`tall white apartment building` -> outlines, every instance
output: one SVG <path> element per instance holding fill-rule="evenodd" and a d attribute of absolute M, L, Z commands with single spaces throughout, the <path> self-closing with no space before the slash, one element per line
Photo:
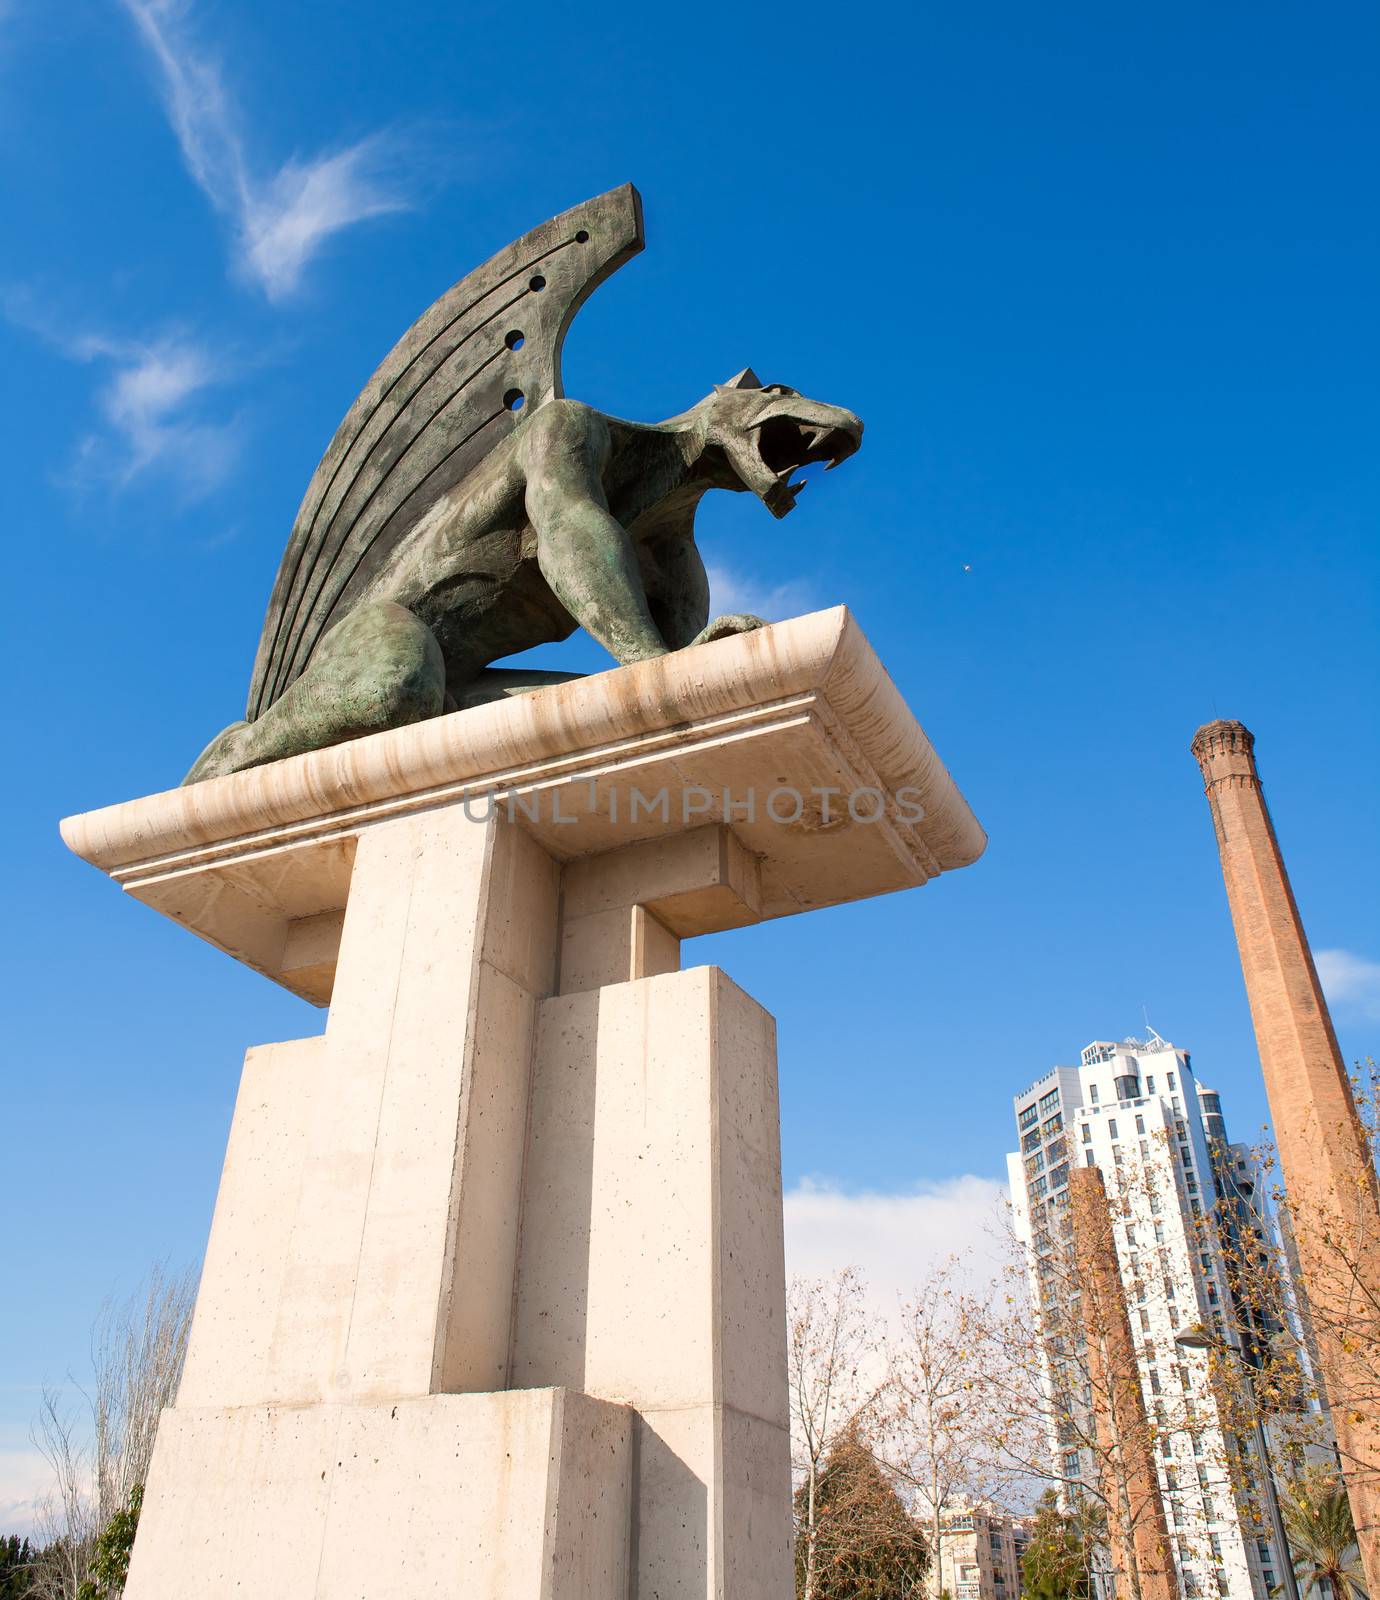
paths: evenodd
<path fill-rule="evenodd" d="M 1099 1166 L 1113 1210 L 1116 1248 L 1147 1415 L 1156 1424 L 1159 1483 L 1176 1556 L 1181 1594 L 1267 1599 L 1279 1584 L 1291 1596 L 1292 1583 L 1264 1434 L 1228 1438 L 1209 1371 L 1208 1342 L 1248 1359 L 1251 1328 L 1233 1304 L 1218 1225 L 1269 1230 L 1258 1178 L 1245 1147 L 1227 1145 L 1219 1097 L 1194 1080 L 1190 1057 L 1152 1032 L 1147 1040 L 1094 1041 L 1083 1050 L 1079 1067 L 1058 1067 L 1014 1098 L 1020 1149 L 1007 1157 L 1013 1206 L 1037 1296 L 1055 1280 L 1053 1252 L 1068 1249 L 1068 1179 L 1071 1165 Z M 1050 1437 L 1058 1468 L 1070 1485 L 1093 1481 L 1094 1455 L 1079 1447 L 1076 1436 Z M 1231 1471 L 1232 1454 L 1256 1490 L 1239 1489 L 1243 1473 Z"/>

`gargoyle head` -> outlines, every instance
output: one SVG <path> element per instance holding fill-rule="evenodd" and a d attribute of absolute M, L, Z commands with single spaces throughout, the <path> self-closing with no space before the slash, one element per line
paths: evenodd
<path fill-rule="evenodd" d="M 775 517 L 782 518 L 792 509 L 804 482 L 791 483 L 792 475 L 808 463 L 827 461 L 830 469 L 859 449 L 864 425 L 853 412 L 806 398 L 787 386 L 775 384 L 762 385 L 750 368 L 746 369 L 702 402 L 709 414 L 708 442 L 721 448 L 741 485 L 759 496 Z"/>

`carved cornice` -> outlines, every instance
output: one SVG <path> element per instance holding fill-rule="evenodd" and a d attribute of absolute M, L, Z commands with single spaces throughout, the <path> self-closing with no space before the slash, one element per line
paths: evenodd
<path fill-rule="evenodd" d="M 595 854 L 716 821 L 727 823 L 762 870 L 762 916 L 771 918 L 911 887 L 976 860 L 987 842 L 981 826 L 851 616 L 840 607 L 692 649 L 67 819 L 61 829 L 68 846 L 137 898 L 277 980 L 287 927 L 336 914 L 345 902 L 355 842 L 363 832 L 403 817 L 448 806 L 503 804 L 557 861 Z"/>

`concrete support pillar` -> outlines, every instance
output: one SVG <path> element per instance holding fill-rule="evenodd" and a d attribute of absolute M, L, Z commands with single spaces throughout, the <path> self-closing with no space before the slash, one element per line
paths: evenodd
<path fill-rule="evenodd" d="M 553 989 L 558 868 L 530 836 L 498 814 L 474 821 L 458 807 L 382 825 L 359 840 L 340 941 L 334 992 L 325 1037 L 275 1047 L 248 1063 L 190 1344 L 181 1400 L 199 1405 L 352 1401 L 505 1388 L 530 1068 L 538 1003 Z"/>
<path fill-rule="evenodd" d="M 635 1407 L 633 1594 L 781 1600 L 791 1589 L 789 1420 L 785 1369 L 785 1295 L 774 1021 L 716 968 L 702 966 L 548 1000 L 542 1007 L 534 1080 L 525 1219 L 540 1207 L 540 1231 L 525 1222 L 514 1334 L 513 1381 L 520 1386 L 564 1386 Z"/>
<path fill-rule="evenodd" d="M 1070 1213 L 1083 1327 L 1087 1343 L 1088 1378 L 1094 1407 L 1117 1593 L 1138 1600 L 1177 1600 L 1178 1589 L 1155 1459 L 1155 1436 L 1145 1409 L 1134 1344 L 1115 1246 L 1114 1226 L 1100 1169 L 1081 1165 L 1070 1172 Z"/>
<path fill-rule="evenodd" d="M 1239 722 L 1217 721 L 1200 728 L 1191 744 L 1204 776 L 1293 1223 L 1303 1289 L 1313 1309 L 1313 1331 L 1370 1594 L 1380 1593 L 1380 1419 L 1375 1412 L 1375 1340 L 1380 1328 L 1380 1191 L 1346 1071 L 1255 766 L 1253 735 Z"/>

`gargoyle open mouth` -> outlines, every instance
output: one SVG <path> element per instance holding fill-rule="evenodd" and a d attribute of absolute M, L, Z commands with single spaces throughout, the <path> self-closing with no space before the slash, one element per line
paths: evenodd
<path fill-rule="evenodd" d="M 849 420 L 838 423 L 817 423 L 801 422 L 780 414 L 766 418 L 757 428 L 757 450 L 762 463 L 775 481 L 762 498 L 774 515 L 782 517 L 794 506 L 796 498 L 805 485 L 804 481 L 791 483 L 792 474 L 808 464 L 824 461 L 830 471 L 858 449 L 861 441 L 861 425 L 847 413 L 836 414 Z"/>

